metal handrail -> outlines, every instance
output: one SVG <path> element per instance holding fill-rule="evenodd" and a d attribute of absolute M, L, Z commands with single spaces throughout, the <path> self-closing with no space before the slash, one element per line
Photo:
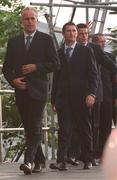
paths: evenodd
<path fill-rule="evenodd" d="M 17 131 L 16 132 L 24 131 L 24 128 L 3 128 L 2 125 L 2 112 L 1 110 L 0 125 L 1 123 L 0 128 L 0 162 L 4 161 L 3 160 L 3 156 L 2 158 L 3 154 L 3 151 L 2 148 L 3 150 L 2 145 L 2 134 L 5 133 L 9 133 Z M 44 131 L 44 135 L 45 149 L 45 153 L 47 159 L 48 157 L 48 152 L 47 154 L 48 148 L 48 132 L 50 129 L 50 127 L 42 127 L 42 131 Z M 5 90 L 0 89 L 0 97 L 3 95 L 10 94 L 14 94 L 14 90 L 7 90 L 3 89 Z M 2 107 L 1 103 L 0 106 Z M 0 67 L 2 67 L 1 65 Z"/>
<path fill-rule="evenodd" d="M 66 4 L 52 3 L 54 4 L 46 3 L 37 3 L 33 2 L 35 3 L 31 2 L 30 5 L 39 6 L 43 6 L 41 5 L 49 7 L 55 7 L 53 6 L 58 7 L 71 7 L 69 8 L 73 7 L 86 8 L 95 8 L 93 9 L 97 8 L 101 8 L 102 9 L 103 8 L 109 10 L 117 11 L 117 7 L 115 6 L 100 5 L 92 4 L 91 5 L 87 4 L 82 5 L 70 4 Z"/>
<path fill-rule="evenodd" d="M 17 132 L 21 131 L 24 131 L 24 128 L 0 128 L 0 133 L 10 132 L 19 131 Z M 50 127 L 43 127 L 42 130 L 45 131 L 49 131 L 50 129 Z"/>

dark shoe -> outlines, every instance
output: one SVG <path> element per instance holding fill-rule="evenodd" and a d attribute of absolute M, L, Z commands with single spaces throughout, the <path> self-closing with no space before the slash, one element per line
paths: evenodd
<path fill-rule="evenodd" d="M 82 169 L 91 169 L 92 167 L 92 163 L 91 162 L 87 162 L 84 164 L 84 168 Z"/>
<path fill-rule="evenodd" d="M 72 158 L 69 158 L 67 161 L 67 163 L 75 166 L 79 165 L 79 161 Z"/>
<path fill-rule="evenodd" d="M 49 166 L 50 169 L 58 169 L 58 164 L 56 163 L 51 163 Z"/>
<path fill-rule="evenodd" d="M 40 164 L 42 168 L 45 168 L 46 167 L 46 163 L 42 163 Z"/>
<path fill-rule="evenodd" d="M 92 166 L 98 166 L 98 162 L 97 164 L 96 159 L 93 159 L 92 162 Z"/>
<path fill-rule="evenodd" d="M 49 168 L 53 169 L 57 169 L 61 171 L 64 170 L 62 171 L 67 170 L 66 164 L 62 162 L 59 163 L 51 163 L 49 167 Z"/>
<path fill-rule="evenodd" d="M 32 174 L 32 168 L 31 163 L 27 162 L 28 163 L 22 164 L 20 166 L 20 170 L 25 172 L 23 173 L 27 175 Z"/>
<path fill-rule="evenodd" d="M 42 167 L 39 163 L 39 165 L 35 165 L 32 171 L 32 173 L 40 173 L 42 171 Z"/>
<path fill-rule="evenodd" d="M 58 162 L 58 169 L 61 171 L 65 171 L 69 169 L 67 168 L 65 163 L 64 162 L 60 162 L 59 164 Z"/>

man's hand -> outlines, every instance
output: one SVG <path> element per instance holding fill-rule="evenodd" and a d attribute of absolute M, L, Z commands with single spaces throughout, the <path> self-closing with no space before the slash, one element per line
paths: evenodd
<path fill-rule="evenodd" d="M 21 90 L 25 90 L 27 86 L 26 87 L 25 77 L 18 77 L 20 78 L 15 78 L 13 81 L 13 85 L 17 88 Z"/>
<path fill-rule="evenodd" d="M 33 72 L 36 71 L 37 67 L 36 64 L 26 64 L 28 65 L 23 65 L 22 67 L 22 71 L 23 75 L 25 75 Z"/>
<path fill-rule="evenodd" d="M 117 99 L 116 97 L 114 104 L 117 108 Z"/>
<path fill-rule="evenodd" d="M 117 83 L 117 73 L 115 76 L 115 83 Z"/>
<path fill-rule="evenodd" d="M 53 105 L 52 103 L 52 109 L 55 113 L 56 111 L 55 105 Z"/>
<path fill-rule="evenodd" d="M 86 24 L 88 29 L 90 30 L 92 27 L 92 22 L 90 21 L 89 20 Z"/>
<path fill-rule="evenodd" d="M 86 103 L 87 107 L 92 108 L 95 102 L 95 97 L 94 97 L 90 95 L 89 94 L 86 98 Z"/>

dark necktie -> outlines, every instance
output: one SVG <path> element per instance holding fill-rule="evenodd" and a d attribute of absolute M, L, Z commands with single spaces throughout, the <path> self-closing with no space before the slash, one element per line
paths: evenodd
<path fill-rule="evenodd" d="M 31 38 L 33 38 L 31 36 L 27 36 L 26 39 L 26 49 L 28 50 L 30 46 L 31 42 Z"/>
<path fill-rule="evenodd" d="M 69 46 L 66 50 L 66 56 L 68 63 L 70 61 L 71 53 L 72 48 L 70 47 Z"/>

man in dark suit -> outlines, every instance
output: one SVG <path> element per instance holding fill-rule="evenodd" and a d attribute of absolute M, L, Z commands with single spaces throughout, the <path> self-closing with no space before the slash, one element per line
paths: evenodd
<path fill-rule="evenodd" d="M 58 59 L 56 51 L 51 37 L 48 35 L 38 31 L 37 28 L 37 24 L 38 14 L 36 9 L 28 7 L 22 11 L 21 15 L 21 19 L 24 30 L 24 33 L 20 35 L 9 40 L 8 43 L 5 61 L 3 65 L 3 73 L 5 77 L 11 86 L 15 88 L 16 103 L 24 126 L 26 142 L 26 148 L 24 158 L 24 164 L 21 164 L 20 169 L 24 171 L 25 174 L 32 174 L 32 167 L 33 161 L 35 164 L 35 168 L 34 166 L 33 172 L 39 172 L 41 169 L 41 163 L 45 163 L 45 158 L 42 153 L 41 144 L 41 138 L 42 118 L 43 112 L 47 98 L 47 93 L 48 81 L 47 74 L 54 71 L 58 68 Z"/>
<path fill-rule="evenodd" d="M 67 153 L 71 140 L 72 130 L 72 126 L 76 126 L 81 142 L 81 148 L 84 153 L 83 155 L 84 169 L 90 169 L 92 166 L 91 162 L 92 158 L 92 133 L 90 113 L 90 109 L 93 105 L 95 101 L 95 97 L 97 90 L 98 78 L 96 65 L 90 48 L 77 44 L 76 40 L 77 36 L 77 28 L 75 24 L 71 22 L 69 22 L 64 25 L 62 30 L 65 42 L 65 43 L 58 51 L 61 64 L 61 68 L 54 75 L 52 91 L 52 95 L 51 102 L 52 100 L 52 105 L 57 112 L 58 118 L 59 129 L 58 134 L 58 143 L 57 160 L 57 164 L 50 164 L 50 168 L 55 169 L 64 170 L 68 169 L 66 167 Z M 69 49 L 69 54 L 68 52 Z"/>
<path fill-rule="evenodd" d="M 102 157 L 103 150 L 107 139 L 109 136 L 111 132 L 112 126 L 112 103 L 114 100 L 114 105 L 116 106 L 115 102 L 117 101 L 117 84 L 115 82 L 115 75 L 107 69 L 103 67 L 101 67 L 101 77 L 103 85 L 103 100 L 101 104 L 100 111 L 100 115 L 99 132 L 99 156 Z M 96 33 L 98 34 L 94 34 L 92 38 L 92 42 L 98 44 L 102 49 L 104 52 L 105 44 L 106 40 L 104 35 L 101 33 Z M 107 56 L 109 56 L 113 62 L 116 62 L 116 60 L 114 56 L 110 53 L 109 52 L 105 52 Z"/>
<path fill-rule="evenodd" d="M 98 70 L 99 79 L 98 84 L 98 88 L 96 96 L 96 101 L 92 110 L 92 118 L 93 134 L 93 146 L 94 150 L 93 150 L 95 159 L 98 155 L 99 145 L 98 143 L 99 139 L 99 131 L 100 113 L 100 107 L 101 103 L 103 100 L 103 89 L 101 75 L 101 66 L 105 67 L 107 69 L 111 72 L 116 75 L 117 73 L 117 69 L 115 63 L 113 62 L 112 61 L 107 54 L 104 53 L 102 49 L 101 49 L 99 45 L 92 43 L 88 42 L 89 38 L 89 29 L 86 24 L 79 24 L 77 25 L 78 29 L 78 37 L 77 39 L 78 43 L 83 44 L 81 45 L 87 46 L 91 48 L 95 57 Z M 93 164 L 96 165 L 95 160 L 94 160 Z"/>

